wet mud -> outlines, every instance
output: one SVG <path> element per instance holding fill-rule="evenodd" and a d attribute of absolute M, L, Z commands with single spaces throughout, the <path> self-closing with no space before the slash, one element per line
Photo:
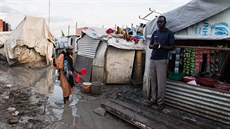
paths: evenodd
<path fill-rule="evenodd" d="M 101 104 L 112 98 L 116 98 L 118 92 L 125 91 L 132 89 L 132 87 L 126 85 L 120 86 L 102 86 L 102 95 L 95 95 L 83 93 L 80 88 L 80 84 L 76 84 L 73 88 L 73 93 L 70 97 L 70 101 L 65 104 L 63 103 L 62 90 L 60 85 L 60 81 L 58 80 L 54 70 L 50 67 L 35 69 L 27 68 L 19 66 L 10 67 L 5 64 L 1 63 L 0 64 L 0 129 L 61 129 L 66 128 L 71 129 L 116 129 L 120 128 L 125 129 L 134 129 L 137 128 L 112 115 L 108 113 L 105 113 L 105 116 L 101 116 L 92 112 L 97 108 L 101 106 Z"/>

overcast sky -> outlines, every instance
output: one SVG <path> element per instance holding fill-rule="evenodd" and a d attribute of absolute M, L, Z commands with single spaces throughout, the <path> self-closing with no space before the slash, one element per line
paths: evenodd
<path fill-rule="evenodd" d="M 144 17 L 150 12 L 149 9 L 155 10 L 161 13 L 164 13 L 171 10 L 183 5 L 189 2 L 191 0 L 50 0 L 50 28 L 52 33 L 57 37 L 61 36 L 61 31 L 62 29 L 66 35 L 68 32 L 68 25 L 70 25 L 70 34 L 74 34 L 75 30 L 76 22 L 77 22 L 78 27 L 100 27 L 104 26 L 105 28 L 114 27 L 115 25 L 122 26 L 130 26 L 133 22 L 135 26 L 140 23 L 146 23 L 147 21 L 139 19 L 139 16 Z M 49 0 L 0 0 L 0 18 L 6 21 L 11 24 L 13 29 L 16 27 L 25 16 L 35 16 L 44 17 L 48 25 L 49 9 Z M 150 20 L 156 16 L 153 14 L 146 18 Z"/>

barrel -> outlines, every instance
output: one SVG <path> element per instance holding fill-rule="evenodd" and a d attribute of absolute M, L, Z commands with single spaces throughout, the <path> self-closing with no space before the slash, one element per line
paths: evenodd
<path fill-rule="evenodd" d="M 92 82 L 91 89 L 91 93 L 97 95 L 101 94 L 102 90 L 102 87 L 104 84 L 100 82 Z"/>

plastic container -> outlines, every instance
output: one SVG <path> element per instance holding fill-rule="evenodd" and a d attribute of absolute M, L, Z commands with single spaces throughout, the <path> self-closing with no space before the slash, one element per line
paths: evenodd
<path fill-rule="evenodd" d="M 186 83 L 197 79 L 193 78 L 195 77 L 184 76 L 183 79 L 184 82 Z"/>
<path fill-rule="evenodd" d="M 88 82 L 84 82 L 81 86 L 82 87 L 82 91 L 86 93 L 90 93 L 91 91 L 91 87 L 92 83 Z"/>
<path fill-rule="evenodd" d="M 102 90 L 102 87 L 104 84 L 100 82 L 93 82 L 91 86 L 91 93 L 97 95 L 101 94 Z"/>
<path fill-rule="evenodd" d="M 168 78 L 170 79 L 179 81 L 182 80 L 183 76 L 183 73 L 176 73 L 168 71 Z"/>

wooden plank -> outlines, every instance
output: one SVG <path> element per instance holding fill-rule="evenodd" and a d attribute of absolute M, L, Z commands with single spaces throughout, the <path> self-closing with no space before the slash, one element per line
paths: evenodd
<path fill-rule="evenodd" d="M 190 48 L 203 49 L 217 50 L 221 50 L 230 51 L 230 48 L 221 48 L 215 47 L 201 46 L 185 46 L 179 45 L 175 45 L 176 48 Z"/>
<path fill-rule="evenodd" d="M 108 102 L 107 102 L 104 104 L 103 105 L 107 111 L 113 114 L 130 123 L 139 128 L 144 129 L 189 129 L 200 129 L 200 128 L 196 126 L 191 123 L 191 124 L 165 114 L 162 112 L 155 111 L 152 109 L 148 108 L 144 108 L 140 106 L 130 103 L 119 100 L 112 100 Z"/>

